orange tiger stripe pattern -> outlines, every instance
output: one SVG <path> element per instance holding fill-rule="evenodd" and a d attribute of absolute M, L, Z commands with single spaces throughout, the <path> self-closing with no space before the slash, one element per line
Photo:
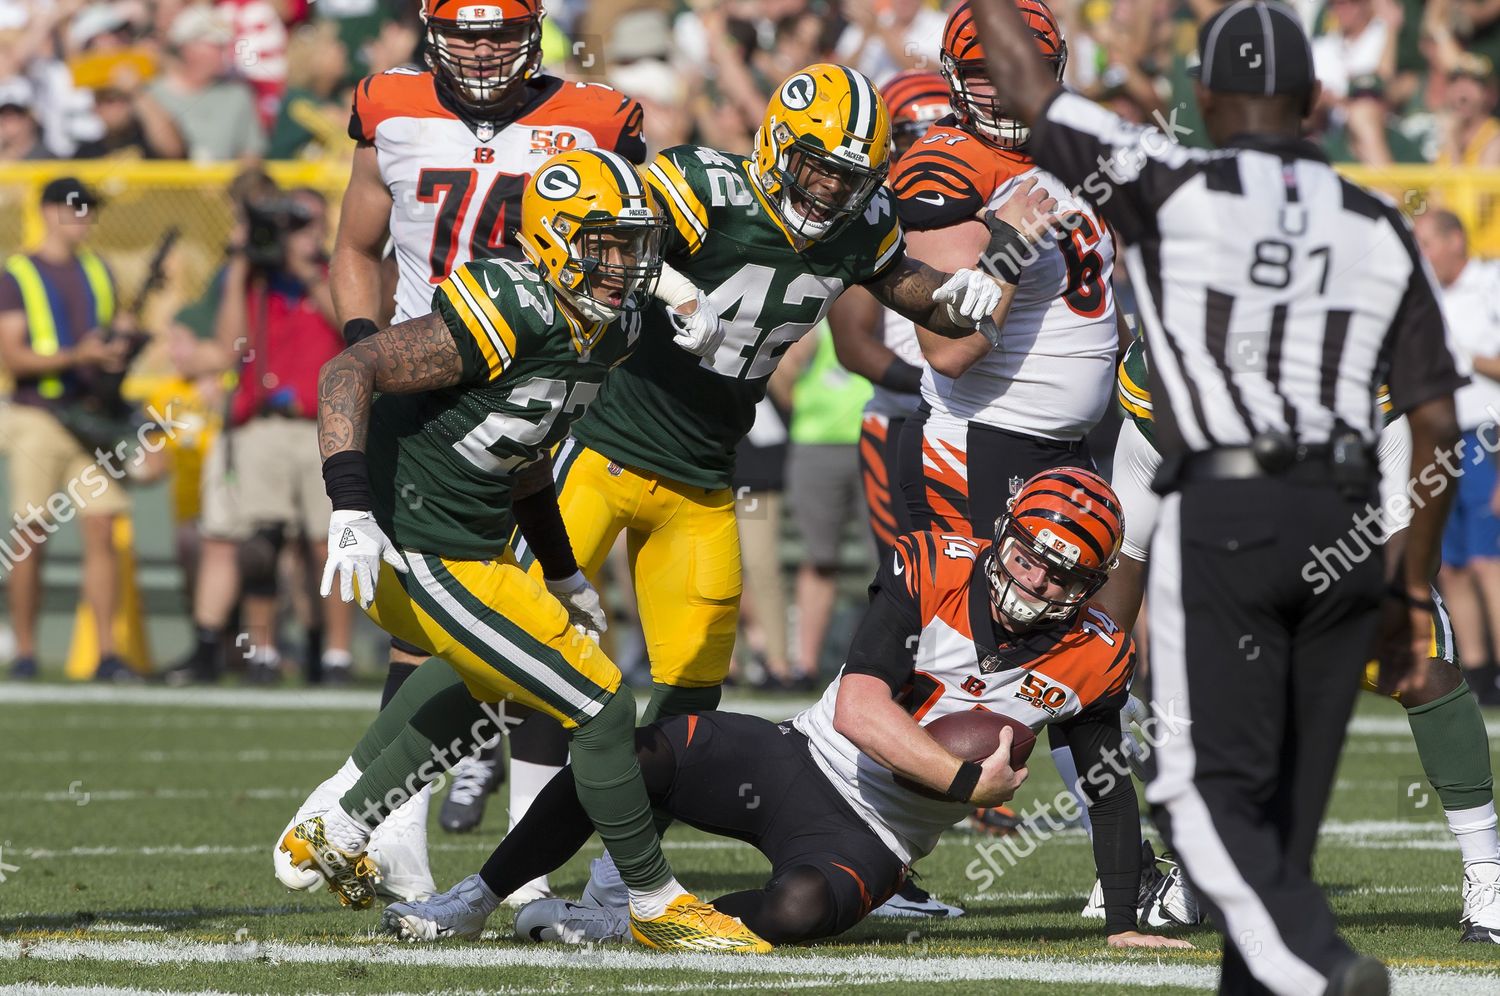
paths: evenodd
<path fill-rule="evenodd" d="M 1080 549 L 1078 567 L 1097 571 L 1105 570 L 1116 557 L 1123 534 L 1123 517 L 1118 498 L 1110 486 L 1097 474 L 1080 468 L 1060 467 L 1039 473 L 1024 484 L 1010 510 L 1011 519 L 1033 537 L 1045 528 Z"/>

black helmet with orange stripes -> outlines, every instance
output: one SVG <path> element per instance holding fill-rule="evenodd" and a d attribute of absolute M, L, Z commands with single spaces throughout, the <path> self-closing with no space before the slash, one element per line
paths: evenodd
<path fill-rule="evenodd" d="M 949 89 L 941 73 L 909 69 L 894 76 L 880 89 L 891 115 L 894 158 L 898 158 L 924 134 L 932 123 L 951 113 Z"/>
<path fill-rule="evenodd" d="M 1118 497 L 1107 482 L 1091 471 L 1063 466 L 1041 472 L 1025 482 L 1011 500 L 1006 514 L 997 519 L 989 571 L 993 605 L 1015 631 L 1045 623 L 1067 621 L 1102 587 L 1117 556 L 1123 538 L 1123 515 Z"/>
<path fill-rule="evenodd" d="M 963 0 L 951 12 L 944 31 L 941 53 L 942 73 L 949 85 L 952 105 L 961 126 L 983 140 L 1000 148 L 1010 150 L 1023 148 L 1029 137 L 1029 129 L 1009 111 L 1001 94 L 997 93 L 989 75 L 970 0 Z M 1062 79 L 1067 60 L 1067 46 L 1055 16 L 1043 0 L 1013 0 L 1044 59 L 1051 65 L 1058 80 Z"/>

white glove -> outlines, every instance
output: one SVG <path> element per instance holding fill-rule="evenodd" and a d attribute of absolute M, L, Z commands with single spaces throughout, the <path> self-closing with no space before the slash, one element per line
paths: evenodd
<path fill-rule="evenodd" d="M 669 307 L 667 312 L 675 329 L 674 343 L 688 352 L 700 357 L 712 355 L 724 338 L 726 331 L 718 313 L 703 293 L 699 290 L 696 297 L 696 309 L 692 314 L 684 315 Z"/>
<path fill-rule="evenodd" d="M 975 327 L 993 312 L 1001 300 L 1002 290 L 1000 284 L 988 275 L 978 270 L 965 268 L 956 272 L 940 287 L 933 293 L 933 300 L 946 306 L 948 318 L 956 325 Z"/>
<path fill-rule="evenodd" d="M 400 553 L 376 523 L 371 513 L 366 511 L 337 510 L 332 513 L 327 544 L 327 558 L 319 591 L 324 598 L 330 595 L 336 574 L 340 580 L 340 597 L 345 603 L 355 600 L 354 583 L 358 581 L 358 598 L 361 609 L 367 609 L 373 600 L 382 559 L 398 572 L 406 573 L 408 568 Z"/>
<path fill-rule="evenodd" d="M 601 634 L 607 631 L 607 622 L 598 593 L 580 570 L 567 578 L 545 581 L 547 590 L 560 601 L 568 614 L 570 623 L 583 635 L 597 642 Z"/>

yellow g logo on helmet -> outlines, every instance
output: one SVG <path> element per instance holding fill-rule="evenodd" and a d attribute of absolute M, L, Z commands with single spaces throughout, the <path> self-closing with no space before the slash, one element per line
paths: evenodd
<path fill-rule="evenodd" d="M 638 298 L 649 293 L 661 271 L 661 252 L 667 224 L 651 192 L 634 165 L 616 153 L 598 149 L 567 151 L 549 159 L 533 176 L 523 195 L 520 239 L 523 252 L 552 287 L 585 318 L 601 325 L 598 334 L 625 309 L 639 306 Z"/>
<path fill-rule="evenodd" d="M 855 214 L 862 212 L 888 173 L 891 149 L 891 119 L 884 100 L 869 79 L 854 69 L 832 64 L 816 64 L 787 77 L 774 94 L 755 138 L 754 168 L 757 181 L 789 231 L 803 239 L 814 240 L 830 234 Z"/>

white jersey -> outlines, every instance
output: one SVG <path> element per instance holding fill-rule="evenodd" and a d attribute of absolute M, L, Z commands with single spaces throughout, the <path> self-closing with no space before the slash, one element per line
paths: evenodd
<path fill-rule="evenodd" d="M 398 265 L 395 322 L 430 312 L 433 289 L 470 258 L 522 258 L 514 237 L 520 222 L 521 199 L 530 174 L 551 156 L 568 149 L 600 147 L 617 151 L 636 162 L 643 160 L 640 104 L 608 87 L 541 76 L 526 82 L 532 93 L 518 115 L 500 127 L 466 122 L 441 98 L 431 72 L 402 68 L 365 78 L 355 89 L 350 136 L 375 146 L 380 175 L 393 197 L 390 230 Z"/>
<path fill-rule="evenodd" d="M 875 584 L 896 603 L 881 603 L 881 609 L 899 613 L 917 638 L 914 659 L 909 644 L 889 648 L 888 660 L 912 662 L 902 676 L 908 686 L 899 700 L 922 726 L 953 713 L 982 709 L 1011 716 L 1036 731 L 1095 707 L 1116 709 L 1125 699 L 1134 671 L 1132 640 L 1107 615 L 1091 607 L 1080 613 L 1070 627 L 1037 632 L 1000 650 L 994 644 L 988 581 L 982 568 L 991 544 L 967 537 L 918 532 L 898 538 L 890 563 L 883 563 Z M 861 751 L 835 728 L 833 716 L 842 674 L 815 704 L 792 719 L 796 728 L 808 737 L 812 757 L 834 786 L 892 851 L 909 864 L 931 851 L 942 834 L 970 810 L 968 804 L 926 797 L 897 784 L 894 774 Z"/>
<path fill-rule="evenodd" d="M 901 360 L 914 366 L 923 367 L 925 363 L 917 337 L 915 324 L 890 309 L 883 309 L 883 344 Z M 873 393 L 864 410 L 865 415 L 880 415 L 889 418 L 903 418 L 914 414 L 921 399 L 920 395 L 892 391 L 872 382 Z"/>
<path fill-rule="evenodd" d="M 1058 215 L 1077 215 L 1080 227 L 1061 239 L 1049 237 L 1037 244 L 1037 259 L 1024 269 L 1011 308 L 1002 327 L 1000 344 L 957 378 L 949 378 L 929 368 L 923 374 L 921 398 L 933 409 L 934 421 L 975 422 L 1046 439 L 1072 441 L 1083 437 L 1102 416 L 1110 400 L 1118 340 L 1111 276 L 1114 262 L 1113 238 L 1088 204 L 1073 197 L 1065 184 L 1038 168 L 1008 177 L 988 199 L 991 209 L 1006 200 L 1018 185 L 1034 175 L 1058 202 Z M 1083 278 L 1087 294 L 1069 293 L 1070 285 Z M 1089 267 L 1080 279 L 1080 256 Z"/>

